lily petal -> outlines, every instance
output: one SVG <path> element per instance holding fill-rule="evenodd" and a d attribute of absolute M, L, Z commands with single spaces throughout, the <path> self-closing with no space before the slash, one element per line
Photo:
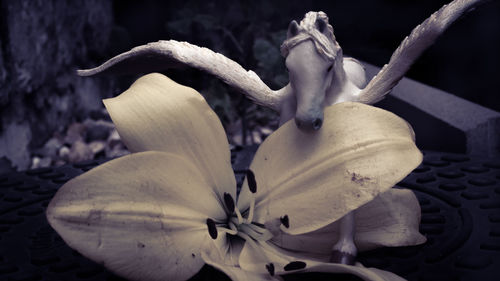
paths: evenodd
<path fill-rule="evenodd" d="M 126 91 L 117 97 L 104 100 L 105 105 L 121 137 L 130 151 L 137 152 L 154 150 L 175 153 L 181 155 L 196 165 L 209 182 L 211 187 L 218 190 L 219 197 L 228 192 L 236 199 L 236 183 L 231 165 L 229 146 L 225 132 L 219 119 L 200 94 L 193 89 L 178 84 L 162 74 L 154 73 L 141 77 Z"/>
<path fill-rule="evenodd" d="M 276 280 L 267 273 L 255 272 L 243 270 L 238 264 L 238 258 L 241 251 L 241 247 L 237 251 L 233 251 L 228 248 L 226 251 L 223 247 L 212 247 L 211 249 L 202 252 L 202 257 L 206 264 L 214 267 L 223 272 L 230 278 L 234 281 L 251 281 L 272 280 Z M 238 245 L 243 246 L 243 244 Z"/>
<path fill-rule="evenodd" d="M 374 200 L 361 207 L 354 213 L 357 220 L 355 240 L 361 249 L 365 250 L 369 250 L 380 247 L 393 247 L 419 245 L 426 242 L 426 238 L 419 231 L 421 212 L 420 206 L 416 197 L 412 191 L 407 189 L 392 189 L 380 195 Z"/>
<path fill-rule="evenodd" d="M 346 274 L 350 274 L 355 275 L 367 281 L 406 281 L 405 279 L 391 272 L 382 270 L 375 268 L 365 268 L 362 264 L 358 263 L 354 266 L 330 263 L 317 263 L 312 265 L 304 270 L 296 272 L 287 273 L 310 272 L 337 273 Z"/>
<path fill-rule="evenodd" d="M 245 245 L 240 255 L 240 265 L 243 270 L 265 274 L 266 270 L 266 261 L 261 258 L 264 254 L 273 263 L 276 275 L 282 275 L 298 273 L 313 272 L 319 272 L 343 274 L 351 274 L 359 277 L 367 281 L 404 281 L 404 279 L 392 273 L 374 268 L 366 268 L 361 263 L 357 263 L 354 266 L 334 263 L 330 263 L 319 261 L 308 256 L 285 250 L 277 247 L 267 242 L 258 242 L 262 247 L 258 249 L 248 244 Z"/>
<path fill-rule="evenodd" d="M 403 189 L 390 189 L 390 190 L 378 196 L 373 200 L 354 211 L 355 219 L 355 243 L 359 251 L 365 251 L 380 247 L 387 247 L 410 246 L 424 243 L 426 239 L 423 235 L 419 233 L 420 211 L 420 206 L 414 194 L 411 190 Z M 338 221 L 326 226 L 316 231 L 299 235 L 290 235 L 282 232 L 273 238 L 273 243 L 280 247 L 291 251 L 311 254 L 321 258 L 323 261 L 328 261 L 332 248 L 338 239 L 339 235 L 339 225 Z"/>
<path fill-rule="evenodd" d="M 205 262 L 201 259 L 201 252 L 212 244 L 207 228 L 206 221 L 208 216 L 216 220 L 225 218 L 225 213 L 217 198 L 214 190 L 207 187 L 208 183 L 194 165 L 177 155 L 161 152 L 144 152 L 129 155 L 106 163 L 70 181 L 61 188 L 50 203 L 47 210 L 47 218 L 50 224 L 61 236 L 69 246 L 120 275 L 132 280 L 185 280 L 198 272 Z"/>
<path fill-rule="evenodd" d="M 328 107 L 325 111 L 325 122 L 321 130 L 313 133 L 308 133 L 298 130 L 293 122 L 287 122 L 261 144 L 250 167 L 254 172 L 258 186 L 254 219 L 261 223 L 287 215 L 290 227 L 286 231 L 292 234 L 299 234 L 314 231 L 337 220 L 349 212 L 372 200 L 379 194 L 386 191 L 412 171 L 422 160 L 422 155 L 415 145 L 413 131 L 405 121 L 392 113 L 378 108 L 358 103 L 345 102 Z M 251 196 L 245 180 L 238 203 L 239 210 L 244 210 L 248 208 Z"/>

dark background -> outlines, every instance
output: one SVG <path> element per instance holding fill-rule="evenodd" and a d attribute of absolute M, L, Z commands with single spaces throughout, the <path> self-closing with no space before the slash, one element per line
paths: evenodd
<path fill-rule="evenodd" d="M 90 118 L 103 119 L 101 98 L 116 96 L 130 85 L 137 76 L 94 78 L 82 78 L 75 75 L 75 69 L 94 67 L 110 58 L 135 46 L 154 41 L 173 39 L 208 47 L 225 55 L 257 73 L 273 90 L 284 86 L 288 80 L 279 48 L 291 19 L 300 20 L 308 10 L 322 10 L 328 14 L 337 39 L 345 54 L 379 66 L 387 63 L 392 53 L 410 31 L 448 1 L 434 0 L 397 1 L 393 0 L 307 1 L 240 1 L 174 1 L 90 0 L 86 1 L 54 0 L 0 0 L 0 160 L 21 170 L 32 167 L 33 157 L 45 158 L 48 152 L 39 150 L 46 147 L 49 140 L 54 139 L 73 150 L 72 143 L 64 143 L 70 126 Z M 500 112 L 500 94 L 497 88 L 500 60 L 500 1 L 488 1 L 451 26 L 433 47 L 428 49 L 409 71 L 407 76 Z M 247 101 L 217 80 L 196 70 L 166 71 L 174 80 L 199 90 L 221 118 L 231 140 L 232 135 L 243 131 L 243 139 L 254 130 L 268 126 L 276 128 L 276 115 Z"/>
<path fill-rule="evenodd" d="M 223 25 L 232 30 L 245 29 L 240 26 L 254 25 L 255 37 L 266 36 L 266 32 L 275 32 L 285 29 L 292 19 L 300 20 L 306 12 L 322 10 L 328 14 L 337 39 L 346 54 L 379 66 L 387 63 L 392 53 L 403 39 L 418 24 L 449 1 L 435 0 L 401 1 L 380 0 L 372 1 L 361 0 L 343 1 L 247 1 L 211 1 L 204 3 L 197 1 L 141 1 L 141 5 L 135 1 L 114 1 L 115 23 L 129 31 L 129 47 L 161 39 L 193 40 L 196 44 L 212 47 L 211 40 L 203 40 L 207 34 L 195 34 L 204 31 L 203 27 L 192 24 L 190 34 L 184 37 L 169 31 L 164 27 L 169 20 L 177 20 L 181 10 L 188 7 L 193 15 L 206 14 L 219 19 Z M 412 67 L 407 76 L 500 112 L 500 91 L 496 88 L 500 60 L 500 1 L 488 1 L 475 11 L 465 16 L 453 25 Z"/>

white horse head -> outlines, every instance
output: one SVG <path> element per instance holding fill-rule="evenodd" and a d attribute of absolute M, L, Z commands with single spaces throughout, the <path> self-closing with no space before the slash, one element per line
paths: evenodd
<path fill-rule="evenodd" d="M 282 43 L 281 50 L 282 54 L 286 59 L 286 65 L 289 72 L 290 86 L 296 98 L 296 102 L 297 106 L 295 116 L 295 122 L 300 129 L 309 130 L 319 130 L 323 121 L 323 110 L 325 103 L 329 105 L 328 95 L 337 82 L 345 80 L 345 73 L 343 66 L 343 59 L 342 50 L 335 39 L 332 26 L 328 24 L 328 16 L 323 12 L 308 12 L 299 24 L 295 20 L 290 23 L 286 40 Z"/>

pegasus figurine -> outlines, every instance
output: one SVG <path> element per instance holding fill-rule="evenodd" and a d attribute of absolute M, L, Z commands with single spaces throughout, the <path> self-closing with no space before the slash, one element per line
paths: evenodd
<path fill-rule="evenodd" d="M 281 46 L 281 53 L 285 58 L 290 82 L 284 87 L 278 90 L 272 90 L 251 70 L 246 70 L 234 61 L 209 49 L 173 40 L 156 42 L 134 48 L 111 59 L 96 68 L 77 71 L 80 76 L 90 76 L 100 74 L 130 74 L 145 73 L 180 67 L 193 67 L 207 72 L 217 77 L 238 90 L 256 103 L 271 108 L 280 114 L 280 126 L 294 117 L 297 128 L 306 132 L 313 132 L 321 128 L 323 121 L 323 111 L 325 107 L 339 102 L 350 101 L 372 104 L 384 98 L 401 79 L 415 60 L 459 17 L 476 6 L 481 0 L 455 0 L 440 9 L 415 28 L 402 42 L 393 54 L 390 60 L 370 82 L 366 83 L 365 71 L 361 63 L 352 58 L 344 57 L 340 46 L 336 41 L 332 26 L 328 22 L 328 16 L 323 12 L 308 12 L 299 24 L 294 19 L 289 25 L 286 39 Z M 357 253 L 357 249 L 354 243 L 354 216 L 352 212 L 343 217 L 340 222 L 340 237 L 332 249 L 331 262 L 354 264 Z"/>

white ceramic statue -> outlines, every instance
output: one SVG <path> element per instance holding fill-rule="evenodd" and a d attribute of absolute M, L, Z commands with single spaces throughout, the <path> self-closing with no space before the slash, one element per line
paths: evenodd
<path fill-rule="evenodd" d="M 280 126 L 294 117 L 298 128 L 305 131 L 319 130 L 323 122 L 323 109 L 327 106 L 346 101 L 351 101 L 372 104 L 384 98 L 404 75 L 411 65 L 425 49 L 429 47 L 444 30 L 460 16 L 478 4 L 482 0 L 456 0 L 444 6 L 415 28 L 402 42 L 393 54 L 390 60 L 367 85 L 363 66 L 356 59 L 344 57 L 341 48 L 335 39 L 332 26 L 328 22 L 328 16 L 322 12 L 308 12 L 299 24 L 295 21 L 290 22 L 286 39 L 281 46 L 282 55 L 286 58 L 286 66 L 289 72 L 290 83 L 281 89 L 273 91 L 251 70 L 247 71 L 237 63 L 221 54 L 188 43 L 173 40 L 156 42 L 134 48 L 109 60 L 97 68 L 77 71 L 80 76 L 88 76 L 105 73 L 117 74 L 151 72 L 171 68 L 187 66 L 203 70 L 216 76 L 229 85 L 239 90 L 256 103 L 273 109 L 280 114 Z M 341 220 L 340 238 L 332 250 L 331 262 L 353 264 L 357 251 L 353 241 L 354 215 L 350 213 Z"/>

